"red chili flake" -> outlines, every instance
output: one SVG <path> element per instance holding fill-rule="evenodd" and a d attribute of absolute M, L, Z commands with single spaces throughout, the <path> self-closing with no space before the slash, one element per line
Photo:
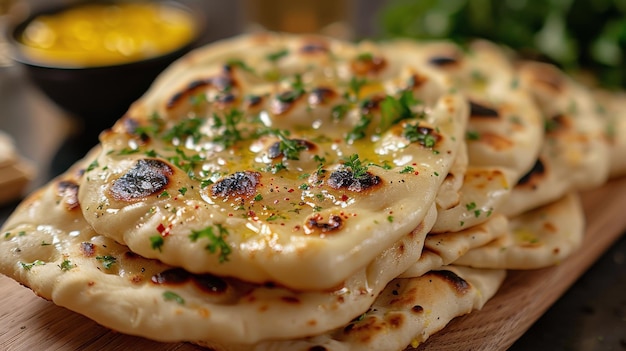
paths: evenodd
<path fill-rule="evenodd" d="M 165 227 L 161 222 L 157 227 L 156 229 L 161 235 L 165 230 L 166 228 Z"/>
<path fill-rule="evenodd" d="M 341 200 L 345 202 L 346 201 L 350 198 L 345 194 L 344 193 L 341 197 Z"/>
<path fill-rule="evenodd" d="M 248 213 L 248 217 L 252 217 L 250 218 L 256 217 L 256 213 L 254 211 L 250 210 Z"/>
<path fill-rule="evenodd" d="M 291 193 L 295 191 L 292 187 L 291 189 L 288 190 L 289 193 Z"/>
<path fill-rule="evenodd" d="M 414 174 L 415 175 L 419 175 L 419 171 L 415 171 Z"/>

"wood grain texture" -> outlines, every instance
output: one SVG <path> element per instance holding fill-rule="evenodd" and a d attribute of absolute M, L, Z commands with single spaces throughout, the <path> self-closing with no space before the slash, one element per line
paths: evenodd
<path fill-rule="evenodd" d="M 524 271 L 511 271 L 498 293 L 481 310 L 453 320 L 446 328 L 434 335 L 418 348 L 419 351 L 504 350 L 511 346 L 607 249 L 626 230 L 626 177 L 611 181 L 604 187 L 582 194 L 587 220 L 587 231 L 581 249 L 560 265 L 544 269 Z M 36 296 L 32 292 L 6 277 L 0 275 L 0 350 L 15 351 L 59 350 L 140 350 L 163 351 L 196 351 L 204 349 L 187 343 L 166 344 L 113 332 L 80 315 L 55 305 Z"/>

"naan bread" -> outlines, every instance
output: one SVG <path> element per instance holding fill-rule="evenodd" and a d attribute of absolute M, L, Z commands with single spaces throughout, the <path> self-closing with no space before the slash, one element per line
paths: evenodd
<path fill-rule="evenodd" d="M 540 107 L 545 118 L 546 132 L 540 154 L 533 168 L 517 183 L 502 210 L 507 216 L 514 216 L 554 201 L 571 191 L 590 189 L 601 185 L 607 180 L 610 168 L 609 149 L 604 133 L 604 125 L 598 113 L 598 109 L 590 90 L 576 82 L 552 65 L 536 62 L 525 62 L 519 67 L 520 82 L 521 86 L 531 92 Z"/>
<path fill-rule="evenodd" d="M 327 291 L 294 291 L 275 285 L 261 285 L 205 274 L 197 275 L 152 259 L 143 258 L 109 238 L 99 235 L 84 221 L 76 195 L 84 178 L 83 172 L 93 158 L 89 158 L 25 200 L 3 226 L 0 241 L 0 272 L 31 288 L 35 293 L 59 305 L 82 314 L 111 329 L 125 333 L 167 342 L 208 340 L 226 345 L 243 343 L 251 344 L 268 339 L 296 338 L 318 334 L 343 326 L 366 311 L 388 283 L 418 259 L 427 232 L 434 222 L 436 213 L 433 205 L 422 224 L 391 247 L 386 249 L 369 264 L 351 276 L 339 286 Z"/>
<path fill-rule="evenodd" d="M 428 212 L 463 142 L 468 112 L 465 99 L 444 83 L 442 78 L 413 63 L 411 52 L 400 52 L 393 46 L 378 46 L 368 42 L 355 45 L 326 38 L 267 34 L 238 37 L 194 52 L 171 67 L 114 128 L 101 135 L 102 151 L 87 172 L 87 177 L 78 194 L 86 221 L 99 233 L 129 247 L 132 252 L 198 273 L 210 273 L 258 283 L 274 282 L 297 290 L 334 288 L 420 224 Z"/>
<path fill-rule="evenodd" d="M 454 264 L 483 268 L 522 269 L 533 269 L 546 267 L 558 264 L 578 249 L 582 241 L 585 229 L 584 223 L 584 212 L 577 193 L 569 193 L 561 199 L 549 204 L 510 219 L 509 228 L 506 235 L 500 237 L 486 245 L 472 249 L 456 260 Z"/>

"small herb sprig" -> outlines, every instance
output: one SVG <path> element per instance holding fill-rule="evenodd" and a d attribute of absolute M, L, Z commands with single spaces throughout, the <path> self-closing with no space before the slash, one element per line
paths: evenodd
<path fill-rule="evenodd" d="M 219 251 L 219 255 L 218 259 L 221 264 L 229 260 L 228 256 L 233 252 L 231 248 L 225 240 L 229 233 L 220 223 L 214 226 L 209 226 L 203 229 L 197 231 L 193 229 L 189 237 L 189 238 L 193 243 L 203 238 L 208 240 L 208 244 L 204 248 L 213 254 Z"/>

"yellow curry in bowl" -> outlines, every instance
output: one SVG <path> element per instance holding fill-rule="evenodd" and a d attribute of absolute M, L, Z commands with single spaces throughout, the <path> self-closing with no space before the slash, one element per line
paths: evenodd
<path fill-rule="evenodd" d="M 90 3 L 74 6 L 58 12 L 36 16 L 27 25 L 18 39 L 22 45 L 23 54 L 31 60 L 44 64 L 68 67 L 85 67 L 117 65 L 159 56 L 175 50 L 189 43 L 196 36 L 198 29 L 192 15 L 187 11 L 165 3 L 121 2 L 119 3 Z"/>

